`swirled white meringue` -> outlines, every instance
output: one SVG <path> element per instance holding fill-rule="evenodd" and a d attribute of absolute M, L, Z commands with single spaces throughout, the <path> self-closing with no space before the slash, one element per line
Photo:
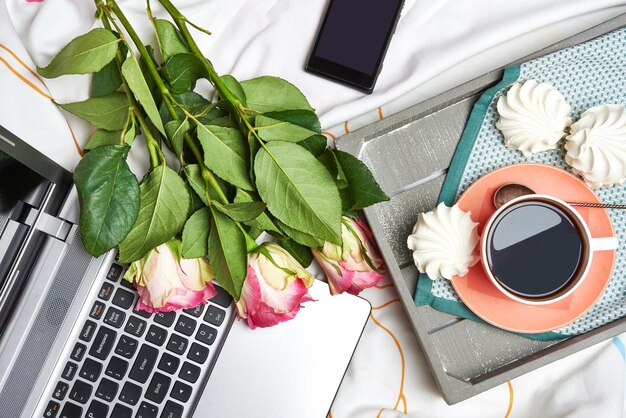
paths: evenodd
<path fill-rule="evenodd" d="M 444 203 L 440 203 L 433 211 L 419 215 L 415 226 L 407 241 L 408 246 L 413 252 L 414 261 L 419 271 L 427 274 L 430 279 L 434 280 L 440 277 L 450 279 L 455 276 L 464 276 L 468 271 L 479 259 L 476 248 L 479 238 L 477 231 L 477 223 L 473 222 L 469 212 L 463 212 L 456 204 L 448 208 Z"/>
<path fill-rule="evenodd" d="M 518 150 L 527 156 L 543 151 L 556 148 L 559 140 L 565 136 L 565 130 L 572 122 L 569 116 L 571 109 L 561 93 L 545 83 L 538 84 L 536 80 L 529 80 L 523 83 L 514 84 L 505 96 L 501 96 L 497 104 L 497 108 L 500 118 L 496 123 L 496 127 L 502 132 L 506 145 Z"/>
<path fill-rule="evenodd" d="M 580 119 L 571 126 L 570 133 L 567 137 L 565 147 L 567 151 L 565 159 L 568 164 L 573 167 L 574 171 L 581 175 L 589 186 L 593 188 L 623 183 L 626 176 L 626 110 L 622 104 L 606 104 L 589 108 L 581 115 Z"/>

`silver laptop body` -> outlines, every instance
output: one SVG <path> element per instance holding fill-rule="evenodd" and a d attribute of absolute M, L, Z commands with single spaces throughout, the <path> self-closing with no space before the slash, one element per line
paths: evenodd
<path fill-rule="evenodd" d="M 114 261 L 114 251 L 95 259 L 83 249 L 78 229 L 79 204 L 70 173 L 0 126 L 0 418 L 34 417 L 53 418 L 176 418 L 180 417 L 263 418 L 324 417 L 330 407 L 370 313 L 370 304 L 363 299 L 349 295 L 330 296 L 327 284 L 318 281 L 310 290 L 317 303 L 302 309 L 297 318 L 276 328 L 251 331 L 242 322 L 234 324 L 234 304 L 223 290 L 206 305 L 176 313 L 153 315 L 134 311 L 137 294 L 121 277 L 125 269 Z M 215 373 L 211 374 L 228 334 L 228 341 Z"/>

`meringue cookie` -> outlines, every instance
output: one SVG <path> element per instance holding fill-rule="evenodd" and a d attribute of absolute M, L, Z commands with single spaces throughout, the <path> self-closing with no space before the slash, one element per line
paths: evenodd
<path fill-rule="evenodd" d="M 469 212 L 463 212 L 456 204 L 448 208 L 444 203 L 440 203 L 434 211 L 420 214 L 412 233 L 407 240 L 408 247 L 413 251 L 414 262 L 421 273 L 426 273 L 430 279 L 434 280 L 442 276 L 449 280 L 455 276 L 462 276 L 466 275 L 470 267 L 477 263 L 479 259 L 476 248 L 479 238 L 477 231 L 477 223 L 473 222 Z"/>
<path fill-rule="evenodd" d="M 496 122 L 496 126 L 504 136 L 505 144 L 522 152 L 526 157 L 535 153 L 556 148 L 559 140 L 565 136 L 565 129 L 573 123 L 569 116 L 571 108 L 560 92 L 545 83 L 538 84 L 536 80 L 529 80 L 523 83 L 514 84 L 505 96 L 501 96 L 496 105 L 501 118 Z"/>
<path fill-rule="evenodd" d="M 622 183 L 626 177 L 626 110 L 622 104 L 606 104 L 593 107 L 585 111 L 577 122 L 572 125 L 570 133 L 567 137 L 565 147 L 567 151 L 565 158 L 566 162 L 583 178 L 590 187 L 594 188 Z"/>

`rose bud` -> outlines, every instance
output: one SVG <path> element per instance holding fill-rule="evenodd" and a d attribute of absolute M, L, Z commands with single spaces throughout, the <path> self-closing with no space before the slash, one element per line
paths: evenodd
<path fill-rule="evenodd" d="M 216 291 L 212 284 L 213 274 L 210 266 L 203 258 L 189 259 L 182 258 L 180 241 L 173 239 L 152 250 L 142 258 L 132 263 L 123 278 L 136 285 L 139 298 L 135 309 L 151 312 L 167 312 L 182 309 L 195 307 L 216 295 Z"/>
<path fill-rule="evenodd" d="M 291 256 L 286 250 L 274 243 L 265 243 L 248 255 L 247 275 L 242 290 L 240 298 L 236 305 L 239 318 L 246 318 L 248 324 L 251 329 L 258 327 L 268 327 L 294 318 L 298 312 L 302 303 L 313 300 L 307 290 L 314 282 L 315 278 Z"/>
<path fill-rule="evenodd" d="M 332 294 L 336 295 L 345 292 L 355 295 L 360 293 L 364 289 L 374 286 L 383 278 L 384 262 L 376 249 L 371 231 L 363 221 L 344 216 L 342 220 L 342 237 L 343 243 L 341 247 L 326 241 L 321 251 L 312 248 L 313 255 L 326 274 Z"/>

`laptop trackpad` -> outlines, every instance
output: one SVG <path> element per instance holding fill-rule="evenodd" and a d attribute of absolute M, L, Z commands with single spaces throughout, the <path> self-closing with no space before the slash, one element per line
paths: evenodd
<path fill-rule="evenodd" d="M 196 409 L 194 417 L 245 418 L 322 418 L 326 416 L 369 315 L 370 307 L 368 302 L 360 298 L 346 294 L 330 296 L 327 284 L 317 281 L 309 290 L 316 302 L 305 303 L 295 319 L 271 328 L 250 330 L 242 320 L 235 322 Z"/>

